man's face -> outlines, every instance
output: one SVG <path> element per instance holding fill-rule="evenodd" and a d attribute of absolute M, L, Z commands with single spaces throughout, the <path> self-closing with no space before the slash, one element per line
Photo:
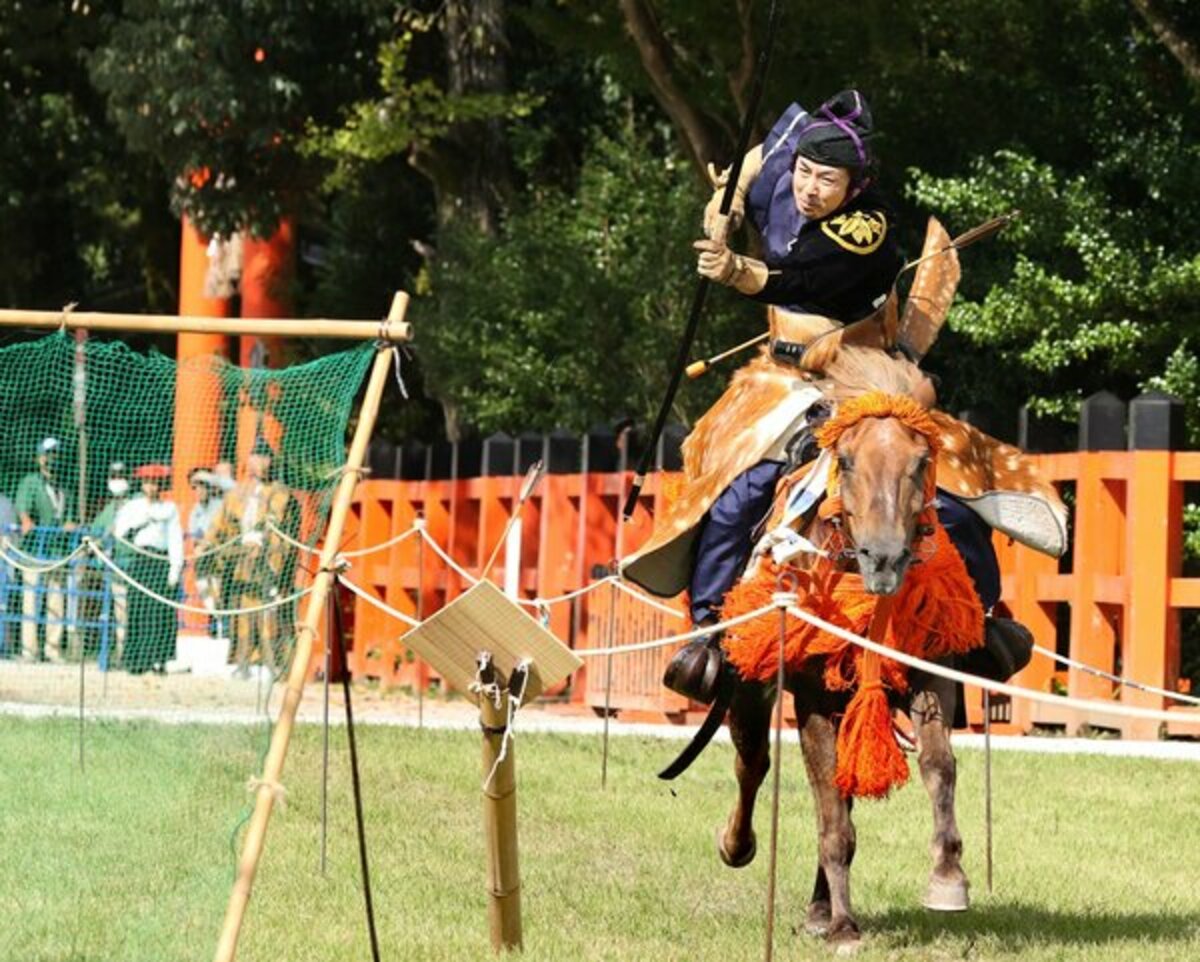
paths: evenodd
<path fill-rule="evenodd" d="M 49 478 L 54 478 L 56 471 L 57 456 L 55 452 L 44 452 L 39 454 L 37 458 L 39 469 L 43 475 Z"/>
<path fill-rule="evenodd" d="M 150 500 L 156 500 L 158 496 L 160 488 L 158 480 L 148 478 L 142 480 L 142 491 L 145 497 Z"/>
<path fill-rule="evenodd" d="M 814 220 L 823 218 L 834 212 L 845 202 L 850 186 L 850 172 L 845 168 L 819 164 L 802 156 L 797 156 L 793 176 L 793 193 L 797 208 L 807 219 Z"/>

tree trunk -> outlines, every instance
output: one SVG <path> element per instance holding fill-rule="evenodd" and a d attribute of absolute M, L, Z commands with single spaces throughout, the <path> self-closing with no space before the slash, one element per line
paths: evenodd
<path fill-rule="evenodd" d="M 469 223 L 489 236 L 495 232 L 501 208 L 513 191 L 513 170 L 501 120 L 496 119 L 458 124 L 438 144 L 414 155 L 411 163 L 431 180 L 435 188 L 438 223 L 441 228 L 459 222 Z M 443 32 L 448 69 L 447 90 L 452 95 L 508 92 L 504 0 L 445 0 Z"/>
<path fill-rule="evenodd" d="M 720 123 L 689 99 L 685 81 L 678 75 L 671 45 L 661 28 L 648 0 L 620 0 L 620 8 L 626 27 L 632 38 L 656 98 L 681 134 L 693 161 L 702 174 L 708 162 L 729 163 L 730 140 L 722 131 Z"/>
<path fill-rule="evenodd" d="M 1155 35 L 1179 62 L 1190 80 L 1194 83 L 1200 83 L 1200 54 L 1194 41 L 1183 34 L 1157 0 L 1131 0 L 1132 4 L 1150 27 Z"/>
<path fill-rule="evenodd" d="M 501 120 L 489 120 L 458 124 L 437 144 L 412 156 L 411 163 L 433 182 L 439 233 L 461 224 L 486 236 L 495 235 L 504 203 L 513 193 L 513 168 Z M 448 71 L 446 88 L 451 95 L 508 92 L 504 0 L 445 0 L 443 30 Z M 447 438 L 452 441 L 461 440 L 462 428 L 458 406 L 451 398 L 439 397 Z M 453 323 L 453 318 L 442 318 L 441 323 Z"/>

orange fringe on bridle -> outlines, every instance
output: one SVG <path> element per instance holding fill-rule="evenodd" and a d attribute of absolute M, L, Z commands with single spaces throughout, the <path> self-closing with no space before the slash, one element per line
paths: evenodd
<path fill-rule="evenodd" d="M 896 650 L 929 660 L 964 652 L 983 643 L 983 611 L 963 562 L 938 520 L 931 504 L 919 520 L 932 531 L 933 550 L 917 552 L 925 559 L 910 567 L 897 594 L 881 605 L 879 596 L 866 593 L 860 575 L 834 570 L 832 561 L 823 560 L 810 571 L 789 570 L 797 579 L 801 607 L 854 634 L 867 635 Z M 908 691 L 907 669 L 798 619 L 788 619 L 784 643 L 786 669 L 800 672 L 811 659 L 824 658 L 823 683 L 829 692 L 853 692 L 838 732 L 836 784 L 845 796 L 883 797 L 908 779 L 908 765 L 894 737 L 888 691 L 901 695 Z M 935 470 L 939 431 L 927 412 L 910 398 L 873 393 L 847 401 L 817 434 L 822 448 L 834 447 L 846 429 L 867 417 L 896 418 L 927 439 L 933 459 L 927 474 L 926 500 L 931 503 L 936 491 Z M 776 618 L 761 618 L 727 630 L 723 643 L 729 660 L 746 680 L 769 682 L 777 675 L 779 626 Z M 722 621 L 771 603 L 778 586 L 779 569 L 763 563 L 756 576 L 735 586 L 725 597 Z M 833 501 L 833 513 L 840 513 L 835 466 L 829 481 L 830 494 L 821 512 Z"/>

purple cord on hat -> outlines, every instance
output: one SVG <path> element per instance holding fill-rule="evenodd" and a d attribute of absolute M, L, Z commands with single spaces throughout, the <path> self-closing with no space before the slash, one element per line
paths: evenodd
<path fill-rule="evenodd" d="M 862 110 L 862 105 L 857 91 L 852 91 L 855 101 L 855 108 L 844 118 L 839 118 L 830 107 L 828 101 L 819 108 L 817 112 L 825 116 L 829 120 L 813 122 L 804 129 L 805 133 L 817 128 L 825 126 L 836 126 L 849 137 L 855 148 L 861 166 L 866 166 L 867 160 L 864 146 L 861 139 L 848 123 L 860 117 Z"/>

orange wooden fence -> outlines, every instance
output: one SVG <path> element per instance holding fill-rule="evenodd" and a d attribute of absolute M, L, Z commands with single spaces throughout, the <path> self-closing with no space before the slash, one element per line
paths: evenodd
<path fill-rule="evenodd" d="M 1045 475 L 1063 487 L 1073 506 L 1071 552 L 1058 562 L 997 536 L 1005 600 L 1041 645 L 1098 668 L 1173 691 L 1178 687 L 1180 666 L 1179 610 L 1200 607 L 1200 578 L 1181 577 L 1183 483 L 1200 481 L 1200 452 L 1160 451 L 1091 451 L 1036 456 Z M 619 552 L 627 553 L 647 538 L 664 475 L 653 475 L 633 521 L 618 526 L 620 504 L 632 475 L 610 472 L 548 474 L 523 512 L 519 561 L 502 557 L 491 577 L 502 583 L 506 562 L 519 564 L 519 589 L 524 598 L 548 598 L 577 589 L 601 576 Z M 517 475 L 449 480 L 368 480 L 360 484 L 346 550 L 381 544 L 406 530 L 422 515 L 431 536 L 469 573 L 475 576 L 500 535 L 522 479 Z M 464 590 L 467 582 L 415 536 L 384 551 L 354 559 L 348 577 L 386 603 L 410 615 L 429 614 Z M 585 596 L 547 608 L 552 632 L 577 649 L 646 640 L 685 630 L 687 625 L 605 586 Z M 438 680 L 403 648 L 403 626 L 362 599 L 342 599 L 354 625 L 350 669 L 356 677 L 375 678 L 386 686 L 423 686 Z M 613 658 L 611 708 L 677 718 L 691 706 L 659 684 L 670 648 Z M 1015 680 L 1020 685 L 1045 690 L 1057 684 L 1071 694 L 1157 708 L 1174 707 L 1168 700 L 1058 666 L 1039 654 Z M 1126 737 L 1152 737 L 1159 724 L 1106 719 L 1102 712 L 1085 715 L 1027 703 L 1012 705 L 1011 730 L 1027 731 L 1034 725 L 1118 727 Z M 605 659 L 591 659 L 559 697 L 600 710 L 605 704 Z M 1168 726 L 1173 732 L 1200 732 L 1200 714 L 1180 708 L 1180 723 Z M 970 723 L 982 723 L 978 691 L 968 695 Z"/>

